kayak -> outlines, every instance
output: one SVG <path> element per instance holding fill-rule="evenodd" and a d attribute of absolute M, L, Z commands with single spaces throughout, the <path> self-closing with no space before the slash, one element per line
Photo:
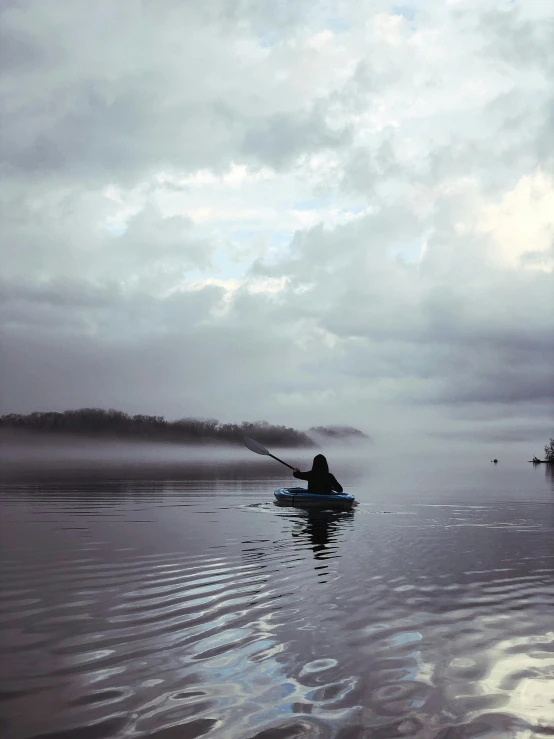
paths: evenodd
<path fill-rule="evenodd" d="M 279 488 L 274 491 L 275 498 L 278 504 L 300 507 L 335 508 L 351 508 L 355 500 L 354 496 L 344 493 L 321 494 L 308 492 L 306 488 L 299 487 L 291 488 Z"/>

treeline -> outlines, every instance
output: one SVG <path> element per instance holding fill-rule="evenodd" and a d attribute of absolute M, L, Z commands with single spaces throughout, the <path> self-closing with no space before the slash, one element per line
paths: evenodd
<path fill-rule="evenodd" d="M 139 414 L 132 416 L 114 409 L 107 410 L 92 408 L 77 409 L 60 412 L 35 412 L 27 415 L 9 414 L 0 417 L 0 428 L 32 431 L 83 435 L 88 436 L 175 442 L 188 444 L 209 443 L 241 443 L 244 435 L 251 436 L 264 445 L 276 447 L 315 447 L 315 443 L 307 434 L 294 429 L 263 422 L 234 424 L 221 424 L 218 420 L 187 418 L 168 422 L 164 417 Z"/>
<path fill-rule="evenodd" d="M 369 436 L 360 430 L 350 426 L 331 426 L 329 427 L 319 426 L 317 427 L 313 427 L 309 429 L 310 432 L 330 439 L 339 440 L 345 440 L 353 438 L 362 439 L 369 439 Z"/>

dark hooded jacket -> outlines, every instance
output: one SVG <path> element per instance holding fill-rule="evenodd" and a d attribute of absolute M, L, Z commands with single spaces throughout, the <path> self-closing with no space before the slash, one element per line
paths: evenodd
<path fill-rule="evenodd" d="M 323 455 L 317 455 L 314 459 L 312 469 L 306 472 L 293 472 L 294 477 L 308 482 L 308 492 L 323 494 L 331 494 L 335 492 L 343 493 L 343 489 L 332 473 L 329 472 L 328 468 L 327 461 Z"/>

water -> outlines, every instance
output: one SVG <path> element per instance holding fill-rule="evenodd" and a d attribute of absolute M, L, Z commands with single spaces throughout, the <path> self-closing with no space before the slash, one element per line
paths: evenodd
<path fill-rule="evenodd" d="M 554 484 L 549 470 L 521 463 L 489 464 L 371 463 L 366 471 L 335 470 L 361 503 L 352 513 L 320 513 L 277 508 L 272 502 L 272 488 L 291 482 L 273 462 L 259 466 L 200 465 L 184 468 L 106 469 L 96 474 L 75 468 L 5 475 L 1 488 L 0 698 L 2 739 L 96 739 L 128 736 L 161 739 L 331 737 L 338 739 L 406 737 L 466 738 L 543 737 L 554 734 Z"/>

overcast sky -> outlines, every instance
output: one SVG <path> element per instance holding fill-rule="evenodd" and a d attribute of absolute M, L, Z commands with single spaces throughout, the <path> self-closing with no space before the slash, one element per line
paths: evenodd
<path fill-rule="evenodd" d="M 553 434 L 554 362 L 554 3 L 542 0 L 504 2 L 345 0 L 121 0 L 97 3 L 78 0 L 0 0 L 1 134 L 1 413 L 93 406 L 165 415 L 215 417 L 224 421 L 263 420 L 305 428 L 322 423 L 355 424 L 378 439 L 516 442 L 543 443 Z"/>

